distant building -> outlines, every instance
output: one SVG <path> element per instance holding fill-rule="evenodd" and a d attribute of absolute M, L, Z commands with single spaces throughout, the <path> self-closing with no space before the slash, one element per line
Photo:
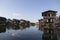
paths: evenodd
<path fill-rule="evenodd" d="M 13 19 L 12 21 L 13 25 L 18 26 L 19 26 L 20 20 L 16 19 Z"/>
<path fill-rule="evenodd" d="M 0 25 L 5 25 L 6 24 L 6 20 L 8 20 L 4 17 L 0 17 Z"/>
<path fill-rule="evenodd" d="M 28 28 L 30 25 L 30 21 L 26 21 L 26 24 L 25 24 Z"/>
<path fill-rule="evenodd" d="M 21 25 L 19 26 L 30 26 L 30 21 L 28 21 L 21 19 L 19 24 Z"/>
<path fill-rule="evenodd" d="M 44 28 L 44 32 L 42 38 L 43 36 L 43 40 L 45 39 L 46 40 L 57 40 L 57 31 L 55 26 L 56 16 L 57 11 L 49 10 L 48 11 L 42 12 L 43 19 L 46 26 Z"/>
<path fill-rule="evenodd" d="M 48 22 L 49 20 L 52 24 L 53 22 L 54 27 L 56 22 L 57 22 L 56 19 L 56 15 L 57 11 L 49 10 L 48 11 L 42 12 L 43 19 L 39 20 L 39 26 L 44 25 L 47 27 L 48 26 Z"/>
<path fill-rule="evenodd" d="M 45 26 L 45 24 L 42 18 L 41 20 L 40 18 L 39 23 L 39 27 L 41 28 Z"/>
<path fill-rule="evenodd" d="M 44 22 L 48 22 L 48 19 L 52 22 L 56 22 L 54 20 L 56 19 L 56 15 L 57 11 L 47 10 L 49 11 L 42 12 L 42 17 L 43 15 Z M 50 19 L 51 19 L 52 20 L 50 20 Z"/>

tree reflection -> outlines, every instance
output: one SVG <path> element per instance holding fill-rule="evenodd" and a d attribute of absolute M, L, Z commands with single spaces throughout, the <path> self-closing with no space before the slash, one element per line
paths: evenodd
<path fill-rule="evenodd" d="M 7 25 L 6 28 L 9 29 L 18 30 L 22 30 L 26 28 L 29 28 L 31 26 L 25 26 L 13 25 L 11 26 Z"/>
<path fill-rule="evenodd" d="M 0 33 L 5 32 L 6 32 L 6 26 L 2 25 L 0 25 Z"/>

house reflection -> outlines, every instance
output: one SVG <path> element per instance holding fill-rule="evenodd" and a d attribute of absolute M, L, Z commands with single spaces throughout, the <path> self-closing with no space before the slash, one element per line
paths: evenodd
<path fill-rule="evenodd" d="M 9 30 L 11 29 L 16 30 L 22 30 L 26 28 L 29 28 L 30 26 L 29 27 L 25 26 L 9 26 L 5 27 Z"/>
<path fill-rule="evenodd" d="M 6 32 L 6 27 L 4 25 L 0 25 L 0 33 L 5 32 Z"/>

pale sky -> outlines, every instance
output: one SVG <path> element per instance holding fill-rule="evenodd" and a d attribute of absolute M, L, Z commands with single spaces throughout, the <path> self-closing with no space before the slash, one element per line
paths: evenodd
<path fill-rule="evenodd" d="M 32 22 L 34 22 L 39 21 L 37 20 L 42 18 L 41 13 L 48 10 L 53 10 L 58 11 L 57 15 L 60 15 L 60 0 L 0 0 L 0 16 L 12 19 L 14 18 L 17 19 L 23 19 L 28 20 Z"/>

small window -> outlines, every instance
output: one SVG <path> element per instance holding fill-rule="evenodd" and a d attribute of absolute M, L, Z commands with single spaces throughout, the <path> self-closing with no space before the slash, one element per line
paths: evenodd
<path fill-rule="evenodd" d="M 43 16 L 48 16 L 46 14 Z"/>
<path fill-rule="evenodd" d="M 50 14 L 47 15 L 50 16 Z"/>
<path fill-rule="evenodd" d="M 48 19 L 48 22 L 50 22 L 50 19 Z"/>

